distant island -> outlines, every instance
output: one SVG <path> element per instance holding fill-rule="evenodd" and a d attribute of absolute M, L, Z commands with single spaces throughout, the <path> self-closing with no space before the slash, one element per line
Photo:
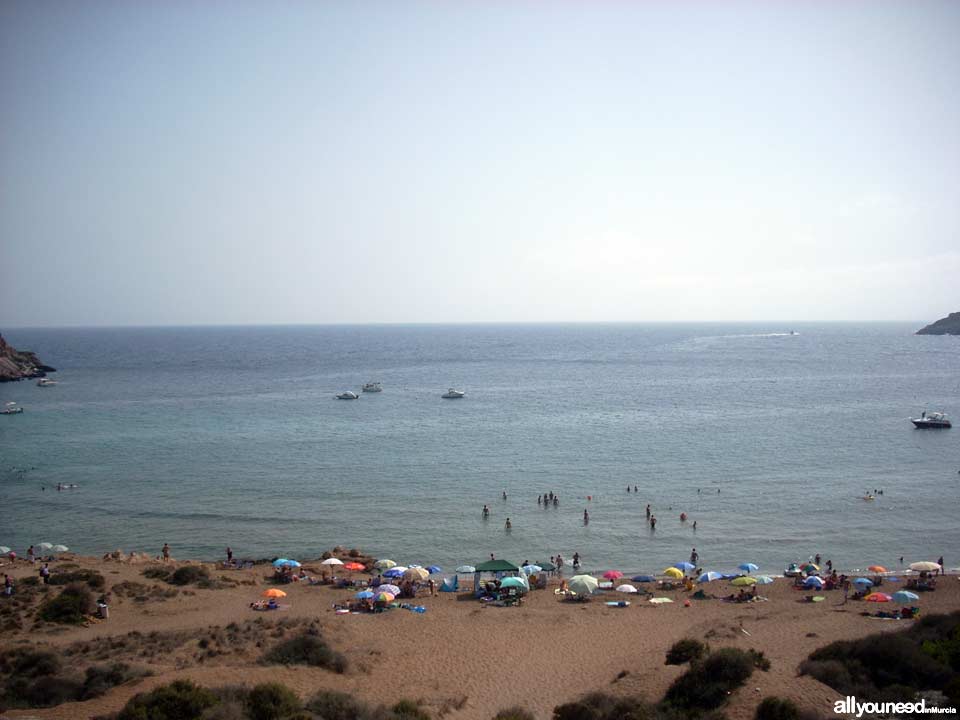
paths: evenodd
<path fill-rule="evenodd" d="M 0 382 L 16 381 L 24 379 L 45 377 L 48 372 L 55 372 L 55 368 L 43 364 L 32 351 L 18 351 L 7 343 L 0 334 Z"/>
<path fill-rule="evenodd" d="M 916 332 L 917 335 L 960 335 L 960 312 L 955 312 L 923 328 Z"/>

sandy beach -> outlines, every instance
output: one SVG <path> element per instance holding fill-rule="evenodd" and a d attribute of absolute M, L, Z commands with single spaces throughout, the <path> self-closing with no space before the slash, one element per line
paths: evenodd
<path fill-rule="evenodd" d="M 143 570 L 155 563 L 66 557 L 50 567 L 100 571 L 112 591 L 109 619 L 78 626 L 34 625 L 25 617 L 19 629 L 5 628 L 2 650 L 25 644 L 68 650 L 81 666 L 93 659 L 122 661 L 148 668 L 154 674 L 93 700 L 40 710 L 10 710 L 9 718 L 73 719 L 119 710 L 132 695 L 183 677 L 208 686 L 280 681 L 305 698 L 320 689 L 342 690 L 372 703 L 391 702 L 404 697 L 419 700 L 434 715 L 469 720 L 490 718 L 500 709 L 521 704 L 540 718 L 549 718 L 553 707 L 594 689 L 657 700 L 683 668 L 663 664 L 668 646 L 685 636 L 704 640 L 712 646 L 762 650 L 773 664 L 769 672 L 757 672 L 729 703 L 725 713 L 732 719 L 750 719 L 760 698 L 770 695 L 791 698 L 801 705 L 827 714 L 838 694 L 810 677 L 798 677 L 797 666 L 811 651 L 832 641 L 905 628 L 911 622 L 873 619 L 861 614 L 896 607 L 844 600 L 842 591 L 825 592 L 826 601 L 811 604 L 785 577 L 759 589 L 767 601 L 742 604 L 713 599 L 684 601 L 690 595 L 682 589 L 655 593 L 675 602 L 656 606 L 637 596 L 628 608 L 608 608 L 603 601 L 625 597 L 611 592 L 582 603 L 565 601 L 554 592 L 560 581 L 552 580 L 548 589 L 532 591 L 518 607 L 484 606 L 467 592 L 432 595 L 425 591 L 412 602 L 427 608 L 423 614 L 399 608 L 378 614 L 335 615 L 332 605 L 348 601 L 354 591 L 331 586 L 293 583 L 283 586 L 289 609 L 258 613 L 248 607 L 270 584 L 270 565 L 227 571 L 207 563 L 220 589 L 178 588 L 143 577 Z M 325 669 L 260 665 L 256 660 L 277 638 L 297 635 L 312 623 L 334 650 L 346 655 L 350 667 L 342 676 Z M 960 584 L 956 575 L 947 575 L 934 592 L 922 594 L 919 604 L 925 614 L 960 610 Z M 35 576 L 39 566 L 20 561 L 1 569 L 19 580 Z M 724 596 L 735 590 L 726 581 L 703 585 L 710 595 Z M 318 563 L 304 562 L 308 574 L 320 574 Z"/>

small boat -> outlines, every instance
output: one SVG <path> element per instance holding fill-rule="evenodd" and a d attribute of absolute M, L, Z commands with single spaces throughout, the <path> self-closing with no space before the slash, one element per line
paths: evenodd
<path fill-rule="evenodd" d="M 54 386 L 58 384 L 56 381 L 51 380 L 47 378 L 40 378 L 37 382 L 37 386 L 41 387 L 45 387 Z"/>
<path fill-rule="evenodd" d="M 923 412 L 920 418 L 910 418 L 917 429 L 945 429 L 953 427 L 951 422 L 945 413 L 941 412 Z"/>
<path fill-rule="evenodd" d="M 336 394 L 336 399 L 345 400 L 356 400 L 359 396 L 355 393 L 351 391 L 345 391 L 337 395 Z"/>
<path fill-rule="evenodd" d="M 18 406 L 16 402 L 7 402 L 4 408 L 0 410 L 0 414 L 10 415 L 23 413 L 23 407 Z"/>
<path fill-rule="evenodd" d="M 466 393 L 463 391 L 452 388 L 449 388 L 447 392 L 441 395 L 442 398 L 447 399 L 459 399 L 464 397 Z"/>
<path fill-rule="evenodd" d="M 382 386 L 380 382 L 369 382 L 364 384 L 362 388 L 362 392 L 375 393 L 382 392 Z"/>
<path fill-rule="evenodd" d="M 795 563 L 791 563 L 785 570 L 784 573 L 785 577 L 796 577 L 801 576 L 803 572 L 799 564 Z"/>

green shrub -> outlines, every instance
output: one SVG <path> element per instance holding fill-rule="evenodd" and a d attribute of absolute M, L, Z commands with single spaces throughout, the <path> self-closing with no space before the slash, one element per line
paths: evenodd
<path fill-rule="evenodd" d="M 708 649 L 705 644 L 695 639 L 690 638 L 686 638 L 678 641 L 671 646 L 666 655 L 666 664 L 671 665 L 678 665 L 699 659 L 707 653 Z"/>
<path fill-rule="evenodd" d="M 61 670 L 61 661 L 59 656 L 52 652 L 45 650 L 37 650 L 29 648 L 19 648 L 0 654 L 0 672 L 21 677 L 34 678 L 46 675 L 53 675 Z"/>
<path fill-rule="evenodd" d="M 113 663 L 109 665 L 91 666 L 87 668 L 84 682 L 77 699 L 84 700 L 101 696 L 114 687 L 150 674 L 148 671 L 134 668 L 124 663 Z"/>
<path fill-rule="evenodd" d="M 368 713 L 366 706 L 349 694 L 335 691 L 320 691 L 310 699 L 305 708 L 315 714 L 321 720 L 354 720 L 365 717 Z"/>
<path fill-rule="evenodd" d="M 38 616 L 43 620 L 49 622 L 67 624 L 79 624 L 84 620 L 84 616 L 92 613 L 94 606 L 93 598 L 88 588 L 83 584 L 69 585 L 57 596 L 48 600 L 41 605 Z"/>
<path fill-rule="evenodd" d="M 7 679 L 4 688 L 3 699 L 8 705 L 34 708 L 51 707 L 77 699 L 82 687 L 82 683 L 76 679 L 59 675 L 44 675 L 33 679 L 14 676 Z"/>
<path fill-rule="evenodd" d="M 535 720 L 535 717 L 531 711 L 519 706 L 515 706 L 501 710 L 495 715 L 493 720 Z"/>
<path fill-rule="evenodd" d="M 277 683 L 266 683 L 255 686 L 250 692 L 246 701 L 246 709 L 251 720 L 281 720 L 299 712 L 302 708 L 301 702 L 295 693 L 285 686 Z"/>
<path fill-rule="evenodd" d="M 54 572 L 49 576 L 48 584 L 56 586 L 77 583 L 87 584 L 93 590 L 101 591 L 106 587 L 105 578 L 98 572 L 94 570 L 82 569 L 71 572 Z"/>
<path fill-rule="evenodd" d="M 595 691 L 586 695 L 576 701 L 555 707 L 553 713 L 554 720 L 655 720 L 662 715 L 656 707 L 648 704 L 638 698 L 622 698 Z"/>
<path fill-rule="evenodd" d="M 142 571 L 142 575 L 147 578 L 151 579 L 164 581 L 168 580 L 172 573 L 172 570 L 166 566 L 151 566 L 146 568 Z"/>
<path fill-rule="evenodd" d="M 756 709 L 755 720 L 800 720 L 800 715 L 799 709 L 793 701 L 777 697 L 766 697 L 761 702 Z"/>
<path fill-rule="evenodd" d="M 686 712 L 713 710 L 723 705 L 729 694 L 744 684 L 754 670 L 754 659 L 750 653 L 734 648 L 722 648 L 693 663 L 688 671 L 673 682 L 665 695 L 664 702 L 667 706 Z"/>
<path fill-rule="evenodd" d="M 176 569 L 170 576 L 168 580 L 170 584 L 181 586 L 198 583 L 210 580 L 209 572 L 205 567 L 192 565 L 187 565 Z"/>
<path fill-rule="evenodd" d="M 219 701 L 214 693 L 189 681 L 179 680 L 167 685 L 159 687 L 148 693 L 139 694 L 130 700 L 117 716 L 115 720 L 198 720 L 206 709 L 215 706 Z"/>
<path fill-rule="evenodd" d="M 263 660 L 266 664 L 306 665 L 326 668 L 338 673 L 343 673 L 347 666 L 347 660 L 343 655 L 333 650 L 319 637 L 315 635 L 301 635 L 281 642 L 264 655 Z"/>
<path fill-rule="evenodd" d="M 749 653 L 752 657 L 755 668 L 765 672 L 769 670 L 771 666 L 771 662 L 765 655 L 764 651 L 758 651 L 750 648 Z"/>
<path fill-rule="evenodd" d="M 409 699 L 402 699 L 390 708 L 395 717 L 401 720 L 430 720 L 430 715 L 420 708 L 419 704 Z"/>

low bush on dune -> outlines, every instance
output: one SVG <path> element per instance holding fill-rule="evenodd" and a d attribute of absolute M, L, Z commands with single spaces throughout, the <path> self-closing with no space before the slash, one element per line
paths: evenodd
<path fill-rule="evenodd" d="M 800 666 L 800 672 L 811 676 L 842 694 L 868 698 L 881 702 L 911 701 L 920 691 L 944 691 L 950 698 L 949 688 L 960 688 L 960 611 L 946 615 L 933 615 L 922 619 L 905 632 L 873 635 L 858 640 L 834 642 L 813 652 Z"/>
<path fill-rule="evenodd" d="M 758 706 L 755 715 L 755 720 L 800 720 L 800 712 L 798 707 L 790 700 L 772 696 L 764 698 Z"/>
<path fill-rule="evenodd" d="M 40 606 L 39 613 L 40 619 L 48 622 L 66 624 L 78 624 L 84 621 L 84 616 L 89 615 L 93 612 L 94 606 L 93 598 L 88 588 L 81 584 L 69 585 L 57 596 L 46 601 Z"/>
<path fill-rule="evenodd" d="M 105 666 L 92 666 L 87 668 L 85 676 L 64 665 L 59 656 L 50 651 L 19 648 L 2 654 L 0 662 L 0 705 L 25 708 L 53 707 L 62 703 L 99 697 L 118 685 L 143 677 L 147 672 L 121 663 Z"/>
<path fill-rule="evenodd" d="M 301 713 L 302 705 L 297 695 L 291 690 L 285 686 L 277 683 L 267 683 L 255 686 L 250 692 L 245 705 L 250 720 L 282 720 Z"/>
<path fill-rule="evenodd" d="M 336 691 L 320 691 L 307 702 L 305 707 L 317 717 L 326 720 L 355 720 L 368 717 L 370 713 L 366 705 L 349 694 Z"/>
<path fill-rule="evenodd" d="M 667 716 L 656 706 L 648 703 L 638 698 L 624 698 L 598 692 L 588 694 L 573 702 L 554 707 L 553 720 L 661 720 Z"/>
<path fill-rule="evenodd" d="M 344 673 L 347 667 L 347 660 L 343 655 L 331 649 L 319 636 L 306 634 L 291 638 L 276 645 L 263 656 L 263 662 L 267 664 L 304 665 L 326 668 L 338 673 Z"/>
<path fill-rule="evenodd" d="M 717 709 L 725 703 L 730 693 L 742 686 L 754 671 L 755 657 L 749 653 L 735 648 L 722 648 L 707 655 L 704 659 L 693 662 L 689 670 L 672 683 L 664 698 L 663 705 L 686 713 L 698 713 Z"/>
<path fill-rule="evenodd" d="M 142 575 L 147 578 L 156 580 L 167 581 L 170 577 L 172 573 L 172 569 L 166 566 L 158 566 L 151 566 L 146 568 L 142 571 Z"/>
<path fill-rule="evenodd" d="M 393 717 L 397 720 L 430 720 L 430 716 L 414 701 L 407 699 L 401 699 L 390 708 Z"/>
<path fill-rule="evenodd" d="M 678 665 L 699 659 L 705 655 L 708 651 L 708 646 L 698 640 L 690 638 L 686 638 L 678 641 L 669 649 L 666 655 L 666 664 L 671 665 Z"/>
<path fill-rule="evenodd" d="M 209 572 L 205 567 L 192 565 L 187 565 L 176 569 L 170 576 L 168 582 L 174 585 L 181 586 L 210 582 L 210 577 Z"/>
<path fill-rule="evenodd" d="M 186 680 L 179 680 L 167 685 L 161 686 L 147 693 L 138 694 L 115 716 L 116 720 L 198 720 L 206 710 L 218 704 L 219 700 L 213 692 Z"/>
<path fill-rule="evenodd" d="M 77 583 L 85 584 L 94 590 L 101 591 L 104 589 L 106 584 L 105 579 L 100 573 L 94 570 L 82 569 L 70 572 L 56 572 L 51 574 L 47 584 L 56 586 Z"/>
<path fill-rule="evenodd" d="M 519 706 L 516 706 L 501 710 L 495 715 L 493 720 L 535 720 L 535 717 L 531 711 Z"/>

